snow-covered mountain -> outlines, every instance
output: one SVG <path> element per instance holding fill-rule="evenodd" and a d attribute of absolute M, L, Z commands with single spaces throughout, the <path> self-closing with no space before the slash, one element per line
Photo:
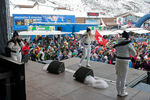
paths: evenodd
<path fill-rule="evenodd" d="M 69 10 L 77 11 L 81 12 L 96 11 L 103 13 L 101 14 L 111 15 L 115 15 L 127 12 L 144 13 L 149 13 L 150 11 L 150 0 L 29 0 L 32 1 L 37 1 L 42 4 L 47 5 L 53 5 L 55 7 L 64 7 L 68 9 Z"/>

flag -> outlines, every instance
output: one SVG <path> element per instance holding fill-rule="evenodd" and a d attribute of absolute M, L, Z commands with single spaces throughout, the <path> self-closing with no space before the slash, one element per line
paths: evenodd
<path fill-rule="evenodd" d="M 107 43 L 107 39 L 106 41 L 96 29 L 95 38 L 99 44 L 105 46 Z"/>
<path fill-rule="evenodd" d="M 118 22 L 121 26 L 122 25 L 121 20 L 119 18 Z"/>

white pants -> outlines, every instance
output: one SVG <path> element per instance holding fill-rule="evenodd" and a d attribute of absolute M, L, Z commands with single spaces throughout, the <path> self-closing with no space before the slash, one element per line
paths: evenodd
<path fill-rule="evenodd" d="M 11 57 L 11 58 L 16 61 L 21 62 L 22 58 L 21 51 L 20 53 L 14 54 L 12 52 Z"/>
<path fill-rule="evenodd" d="M 90 56 L 91 50 L 91 45 L 84 45 L 83 54 L 82 58 L 81 58 L 80 62 L 81 64 L 83 60 L 87 57 L 86 65 L 89 65 Z"/>
<path fill-rule="evenodd" d="M 117 59 L 116 62 L 116 66 L 115 64 L 116 69 L 116 73 L 117 77 L 116 82 L 116 87 L 118 94 L 120 94 L 124 92 L 125 91 L 125 87 L 127 75 L 129 64 L 129 60 L 127 60 Z"/>

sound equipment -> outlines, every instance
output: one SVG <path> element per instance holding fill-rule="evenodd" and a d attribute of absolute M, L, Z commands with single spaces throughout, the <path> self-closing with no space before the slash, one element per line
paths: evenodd
<path fill-rule="evenodd" d="M 74 76 L 76 80 L 80 82 L 84 83 L 84 81 L 87 75 L 88 76 L 89 75 L 94 76 L 93 70 L 86 67 L 82 67 L 84 66 L 81 67 L 74 73 L 73 78 Z"/>
<path fill-rule="evenodd" d="M 63 62 L 56 61 L 52 61 L 49 65 L 47 69 L 48 72 L 50 73 L 59 74 L 64 72 L 65 70 L 65 66 Z"/>

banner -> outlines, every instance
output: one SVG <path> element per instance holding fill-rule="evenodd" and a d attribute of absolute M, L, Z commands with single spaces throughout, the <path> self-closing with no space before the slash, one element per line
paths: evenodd
<path fill-rule="evenodd" d="M 94 27 L 88 27 L 92 30 L 103 30 L 105 28 L 102 26 L 98 26 Z"/>
<path fill-rule="evenodd" d="M 95 37 L 95 38 L 99 44 L 105 46 L 107 44 L 107 40 L 104 39 L 100 33 L 96 30 Z"/>
<path fill-rule="evenodd" d="M 73 15 L 36 15 L 20 14 L 13 14 L 13 30 L 27 30 L 29 25 L 31 25 L 33 23 L 40 23 L 38 24 L 43 23 L 53 23 L 51 24 L 56 23 L 75 23 L 75 16 Z"/>
<path fill-rule="evenodd" d="M 99 13 L 92 12 L 88 12 L 87 15 L 88 16 L 99 16 Z"/>
<path fill-rule="evenodd" d="M 122 17 L 118 17 L 116 20 L 116 23 L 119 25 L 123 25 L 123 23 L 124 19 Z"/>
<path fill-rule="evenodd" d="M 28 26 L 28 31 L 54 31 L 55 30 L 55 26 Z"/>

